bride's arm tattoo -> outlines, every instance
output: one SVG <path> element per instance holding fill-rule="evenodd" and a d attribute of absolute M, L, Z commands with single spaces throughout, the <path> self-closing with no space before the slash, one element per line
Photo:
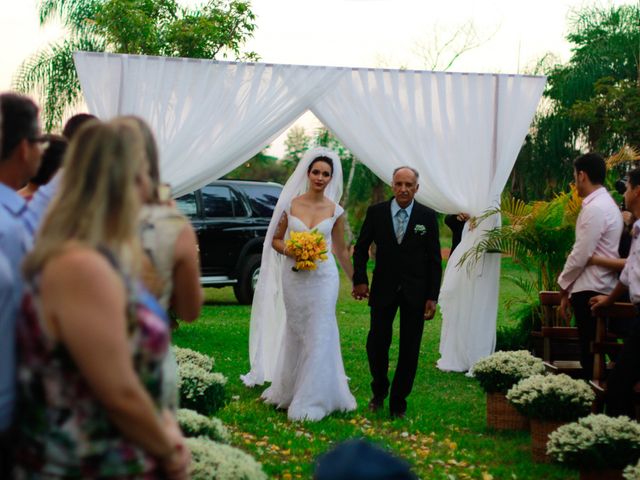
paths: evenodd
<path fill-rule="evenodd" d="M 284 237 L 288 226 L 288 218 L 286 212 L 283 212 L 275 230 L 272 242 L 272 248 L 281 254 L 286 255 L 286 245 L 284 241 Z"/>

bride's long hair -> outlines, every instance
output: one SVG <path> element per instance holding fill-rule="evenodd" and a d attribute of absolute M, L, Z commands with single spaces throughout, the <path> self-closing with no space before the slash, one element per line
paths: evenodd
<path fill-rule="evenodd" d="M 333 174 L 324 191 L 324 195 L 336 203 L 340 201 L 343 190 L 343 176 L 340 158 L 336 152 L 324 147 L 317 147 L 306 152 L 285 184 L 275 208 L 264 240 L 260 272 L 254 295 L 251 316 L 249 349 L 251 372 L 241 377 L 246 386 L 260 385 L 266 381 L 271 381 L 281 343 L 286 316 L 282 294 L 281 270 L 282 258 L 271 246 L 274 234 L 281 217 L 294 198 L 306 192 L 308 188 L 308 169 L 315 160 L 321 157 L 328 157 L 333 163 Z"/>

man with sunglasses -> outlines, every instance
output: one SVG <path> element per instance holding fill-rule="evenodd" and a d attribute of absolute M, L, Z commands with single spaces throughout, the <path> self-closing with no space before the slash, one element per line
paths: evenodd
<path fill-rule="evenodd" d="M 38 108 L 34 102 L 26 97 L 11 93 L 0 94 L 0 112 L 2 120 L 0 148 L 0 254 L 2 274 L 0 280 L 0 478 L 11 478 L 10 435 L 15 397 L 15 327 L 22 295 L 22 283 L 20 269 L 21 262 L 24 256 L 31 247 L 35 226 L 27 217 L 27 205 L 24 199 L 17 193 L 38 170 L 46 141 L 42 135 L 39 121 Z"/>

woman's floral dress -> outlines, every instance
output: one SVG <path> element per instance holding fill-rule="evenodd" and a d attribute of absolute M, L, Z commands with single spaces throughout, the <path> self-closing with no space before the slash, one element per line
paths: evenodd
<path fill-rule="evenodd" d="M 95 396 L 63 344 L 53 341 L 44 326 L 36 280 L 27 286 L 23 304 L 23 316 L 18 327 L 18 423 L 17 478 L 100 478 L 147 479 L 160 477 L 155 460 L 138 446 L 127 440 L 109 418 L 105 409 Z M 161 365 L 169 347 L 168 321 L 162 317 L 164 311 L 156 305 L 152 296 L 144 293 L 142 289 L 121 274 L 127 287 L 128 297 L 127 307 L 128 331 L 134 367 L 148 392 L 158 407 L 162 377 Z M 115 269 L 119 271 L 111 256 L 106 253 Z"/>

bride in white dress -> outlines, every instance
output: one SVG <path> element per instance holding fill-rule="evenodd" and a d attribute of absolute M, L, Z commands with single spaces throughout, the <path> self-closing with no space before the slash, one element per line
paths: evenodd
<path fill-rule="evenodd" d="M 344 211 L 338 204 L 342 189 L 342 172 L 339 158 L 334 151 L 324 148 L 317 148 L 307 152 L 283 189 L 266 237 L 260 274 L 253 303 L 250 336 L 251 371 L 241 378 L 248 387 L 272 380 L 272 385 L 263 392 L 262 397 L 266 402 L 288 410 L 290 420 L 319 420 L 334 411 L 350 411 L 356 409 L 356 402 L 349 390 L 342 359 L 336 313 L 339 280 L 337 268 L 333 255 L 329 254 L 327 260 L 318 262 L 316 271 L 292 271 L 295 261 L 286 249 L 286 242 L 291 231 L 308 231 L 316 229 L 324 235 L 328 249 L 336 255 L 348 278 L 352 277 L 353 270 L 344 237 Z"/>

